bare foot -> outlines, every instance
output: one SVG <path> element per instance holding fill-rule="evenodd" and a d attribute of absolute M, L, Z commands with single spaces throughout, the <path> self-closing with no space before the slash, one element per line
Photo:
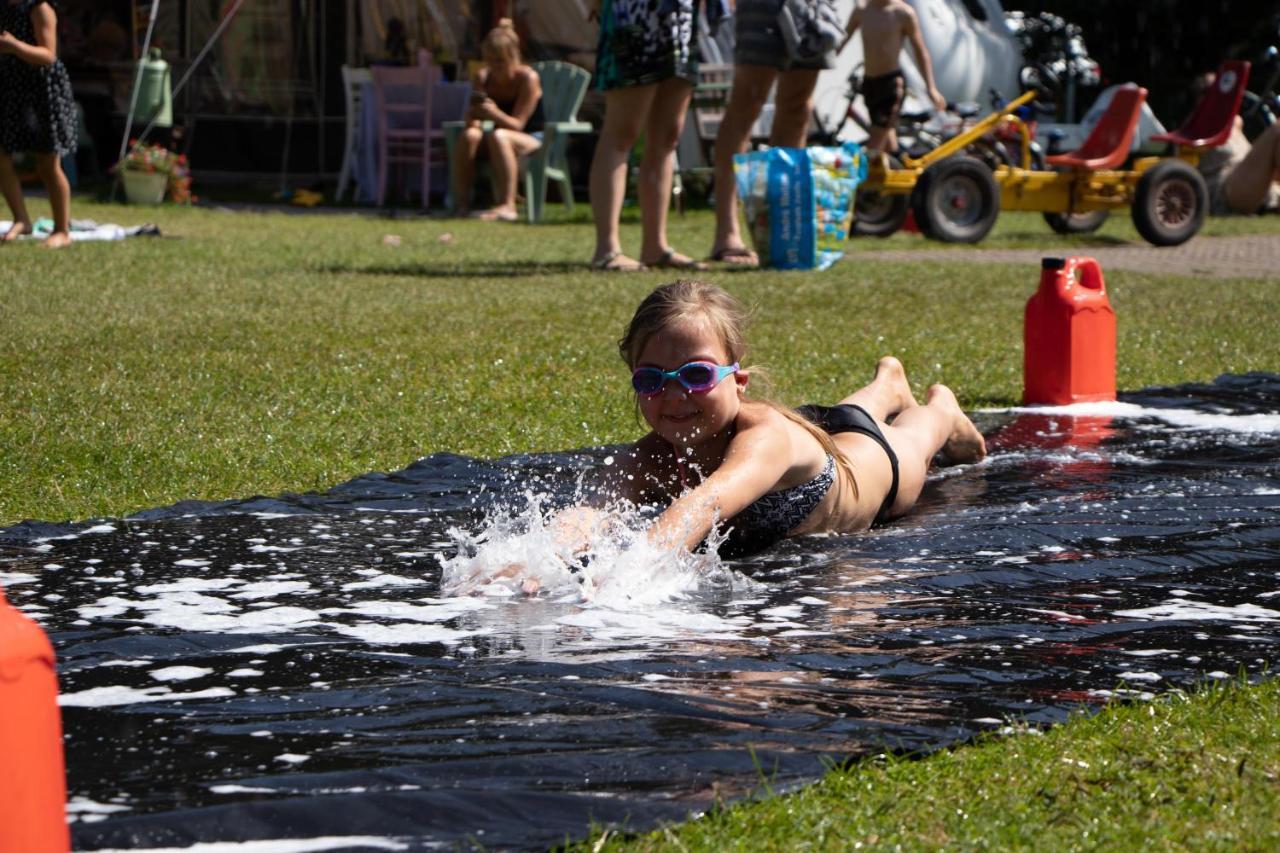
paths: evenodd
<path fill-rule="evenodd" d="M 514 222 L 518 220 L 518 213 L 514 207 L 495 207 L 488 210 L 472 214 L 472 218 L 487 221 L 493 221 Z"/>
<path fill-rule="evenodd" d="M 952 463 L 976 462 L 986 456 L 986 447 L 984 438 L 960 407 L 952 391 L 946 385 L 936 384 L 929 387 L 926 393 L 926 405 L 937 405 L 948 411 L 951 417 L 952 431 L 941 451 Z"/>
<path fill-rule="evenodd" d="M 16 241 L 19 237 L 32 234 L 32 224 L 28 221 L 15 221 L 6 233 L 0 237 L 0 242 L 11 242 Z"/>
<path fill-rule="evenodd" d="M 42 242 L 44 247 L 50 249 L 60 249 L 71 245 L 72 241 L 68 232 L 62 231 L 54 231 Z"/>
<path fill-rule="evenodd" d="M 918 405 L 905 374 L 903 366 L 897 358 L 892 356 L 884 356 L 878 360 L 875 375 L 872 381 L 872 386 L 883 386 L 876 389 L 890 400 L 886 419 Z"/>

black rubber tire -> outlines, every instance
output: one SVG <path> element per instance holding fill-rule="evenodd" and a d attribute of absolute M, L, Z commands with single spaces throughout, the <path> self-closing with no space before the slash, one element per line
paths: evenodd
<path fill-rule="evenodd" d="M 1109 216 L 1110 210 L 1097 210 L 1073 214 L 1059 213 L 1044 213 L 1043 217 L 1051 229 L 1058 234 L 1075 234 L 1092 233 L 1099 229 Z"/>
<path fill-rule="evenodd" d="M 856 194 L 855 205 L 855 216 L 851 235 L 882 238 L 890 236 L 900 230 L 908 214 L 910 201 L 906 194 L 884 195 L 877 191 L 868 191 L 860 188 Z M 899 159 L 890 155 L 888 158 L 891 169 L 901 169 L 902 165 Z"/>
<path fill-rule="evenodd" d="M 1187 241 L 1199 231 L 1206 215 L 1208 203 L 1208 190 L 1204 179 L 1196 169 L 1183 161 L 1167 158 L 1141 174 L 1136 186 L 1131 212 L 1133 222 L 1140 235 L 1150 243 L 1157 246 L 1175 246 Z"/>
<path fill-rule="evenodd" d="M 991 171 L 982 161 L 966 156 L 953 156 L 933 164 L 921 175 L 911 196 L 911 205 L 918 225 L 923 233 L 930 238 L 952 243 L 972 243 L 980 241 L 988 234 L 998 216 L 1000 193 Z"/>

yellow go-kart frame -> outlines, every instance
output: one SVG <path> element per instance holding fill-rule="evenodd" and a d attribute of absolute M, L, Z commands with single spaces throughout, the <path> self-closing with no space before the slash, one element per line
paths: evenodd
<path fill-rule="evenodd" d="M 926 236 L 946 242 L 977 242 L 987 235 L 1001 209 L 1040 211 L 1055 230 L 1065 233 L 1093 230 L 1112 209 L 1129 207 L 1136 228 L 1146 241 L 1159 246 L 1177 245 L 1191 238 L 1201 228 L 1208 204 L 1207 186 L 1196 168 L 1199 151 L 1179 146 L 1177 157 L 1138 157 L 1127 170 L 1072 168 L 1056 171 L 999 164 L 993 171 L 984 161 L 961 153 L 1001 123 L 1016 128 L 1021 141 L 1021 164 L 1033 165 L 1030 129 L 1014 112 L 1036 96 L 1029 91 L 919 158 L 904 156 L 899 162 L 883 155 L 870 157 L 868 176 L 859 188 L 859 209 L 897 205 L 906 216 L 901 197 L 908 198 L 918 227 Z M 1131 136 L 1123 139 L 1126 153 Z"/>

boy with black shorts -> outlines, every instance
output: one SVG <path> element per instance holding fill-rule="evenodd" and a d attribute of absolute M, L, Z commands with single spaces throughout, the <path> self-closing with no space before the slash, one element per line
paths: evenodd
<path fill-rule="evenodd" d="M 869 115 L 871 126 L 866 148 L 891 153 L 898 149 L 896 129 L 906 89 L 905 82 L 898 60 L 904 39 L 910 42 L 930 99 L 939 110 L 946 109 L 946 102 L 935 85 L 930 57 L 922 39 L 916 12 L 902 0 L 859 0 L 846 27 L 846 42 L 861 28 L 864 51 L 864 75 L 862 93 Z"/>

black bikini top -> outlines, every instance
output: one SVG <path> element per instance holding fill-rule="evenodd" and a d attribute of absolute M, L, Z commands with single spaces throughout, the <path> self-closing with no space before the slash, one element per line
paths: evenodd
<path fill-rule="evenodd" d="M 721 557 L 731 559 L 758 552 L 785 538 L 787 533 L 806 519 L 822 500 L 835 482 L 835 465 L 833 456 L 828 455 L 823 470 L 810 481 L 788 489 L 767 493 L 748 506 L 727 522 L 727 538 L 719 546 L 718 552 Z"/>

